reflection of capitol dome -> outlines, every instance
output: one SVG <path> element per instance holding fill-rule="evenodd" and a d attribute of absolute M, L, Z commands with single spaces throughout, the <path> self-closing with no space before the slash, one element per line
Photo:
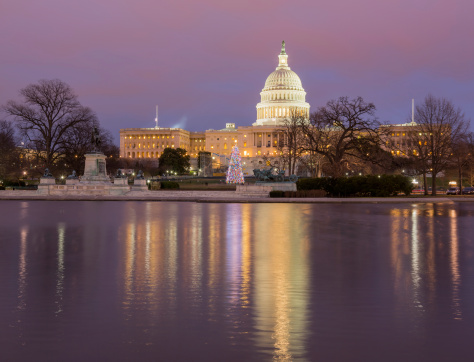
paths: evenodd
<path fill-rule="evenodd" d="M 265 86 L 261 93 L 261 102 L 257 104 L 257 121 L 252 125 L 270 125 L 281 124 L 285 119 L 294 114 L 305 116 L 309 116 L 309 104 L 305 102 L 305 97 L 306 93 L 304 90 L 300 79 L 296 73 L 292 71 L 288 65 L 288 55 L 286 54 L 284 41 L 281 52 L 279 56 L 279 64 L 275 71 L 270 74 L 265 82 Z"/>

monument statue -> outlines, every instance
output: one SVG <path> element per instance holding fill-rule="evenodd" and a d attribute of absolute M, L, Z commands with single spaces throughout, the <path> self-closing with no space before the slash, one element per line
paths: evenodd
<path fill-rule="evenodd" d="M 285 47 L 285 41 L 282 41 L 282 45 L 281 54 L 286 54 Z"/>
<path fill-rule="evenodd" d="M 91 143 L 92 148 L 91 151 L 94 152 L 100 152 L 101 141 L 99 133 L 97 127 L 94 127 L 93 132 L 92 130 Z"/>
<path fill-rule="evenodd" d="M 123 178 L 128 177 L 124 174 L 123 174 L 121 169 L 118 169 L 116 174 L 115 177 L 116 178 Z"/>
<path fill-rule="evenodd" d="M 53 177 L 49 170 L 49 168 L 46 168 L 42 177 L 45 178 L 51 178 Z"/>
<path fill-rule="evenodd" d="M 136 179 L 144 179 L 144 175 L 142 170 L 139 170 L 137 174 Z"/>
<path fill-rule="evenodd" d="M 290 175 L 290 176 L 286 178 L 285 175 L 285 171 L 283 170 L 277 170 L 277 174 L 274 174 L 274 170 L 273 167 L 269 167 L 271 168 L 259 170 L 261 169 L 254 169 L 253 171 L 254 175 L 257 180 L 257 182 L 290 182 L 294 183 L 298 180 L 298 176 L 294 175 Z"/>
<path fill-rule="evenodd" d="M 78 178 L 75 170 L 73 170 L 71 175 L 70 175 L 66 178 L 71 179 L 76 179 Z"/>

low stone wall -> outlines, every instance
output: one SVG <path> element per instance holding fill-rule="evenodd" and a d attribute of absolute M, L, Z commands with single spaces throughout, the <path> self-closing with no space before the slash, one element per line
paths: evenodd
<path fill-rule="evenodd" d="M 237 185 L 236 189 L 236 193 L 244 195 L 253 196 L 268 197 L 270 191 L 296 191 L 296 184 L 291 182 L 277 182 L 273 183 L 269 182 L 261 183 L 251 185 Z"/>
<path fill-rule="evenodd" d="M 246 185 L 237 185 L 236 189 L 236 193 L 239 194 L 243 195 L 256 196 L 267 197 L 269 196 L 269 192 L 272 191 L 272 187 L 268 186 Z"/>
<path fill-rule="evenodd" d="M 130 191 L 130 187 L 127 185 L 100 184 L 88 183 L 81 183 L 79 182 L 74 184 L 59 185 L 53 184 L 43 185 L 39 185 L 36 193 L 39 195 L 57 195 L 55 196 L 64 195 L 122 195 Z"/>

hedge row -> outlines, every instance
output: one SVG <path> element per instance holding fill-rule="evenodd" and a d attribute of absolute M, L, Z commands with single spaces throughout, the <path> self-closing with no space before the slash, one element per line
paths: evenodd
<path fill-rule="evenodd" d="M 326 196 L 326 192 L 323 190 L 302 190 L 298 191 L 271 191 L 269 194 L 270 197 L 279 198 L 304 198 L 308 197 L 309 198 L 322 197 Z"/>
<path fill-rule="evenodd" d="M 174 181 L 161 181 L 160 189 L 179 189 L 179 183 Z"/>
<path fill-rule="evenodd" d="M 408 177 L 400 175 L 385 175 L 377 176 L 370 175 L 366 176 L 357 176 L 334 178 L 311 178 L 301 179 L 297 181 L 297 186 L 298 190 L 324 190 L 330 196 L 336 197 L 365 196 L 380 197 L 395 196 L 401 193 L 408 195 L 412 192 L 412 184 Z"/>

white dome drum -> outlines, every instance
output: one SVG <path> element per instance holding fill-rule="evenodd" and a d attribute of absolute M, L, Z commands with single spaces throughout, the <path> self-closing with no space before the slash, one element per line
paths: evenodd
<path fill-rule="evenodd" d="M 282 44 L 282 49 L 279 55 L 279 63 L 275 71 L 270 74 L 267 79 L 261 93 L 261 102 L 257 104 L 257 121 L 253 124 L 254 126 L 263 125 L 282 125 L 287 118 L 295 114 L 306 117 L 309 117 L 309 105 L 305 100 L 306 93 L 303 88 L 301 81 L 297 74 L 288 67 L 288 55 L 286 54 L 284 41 Z"/>

